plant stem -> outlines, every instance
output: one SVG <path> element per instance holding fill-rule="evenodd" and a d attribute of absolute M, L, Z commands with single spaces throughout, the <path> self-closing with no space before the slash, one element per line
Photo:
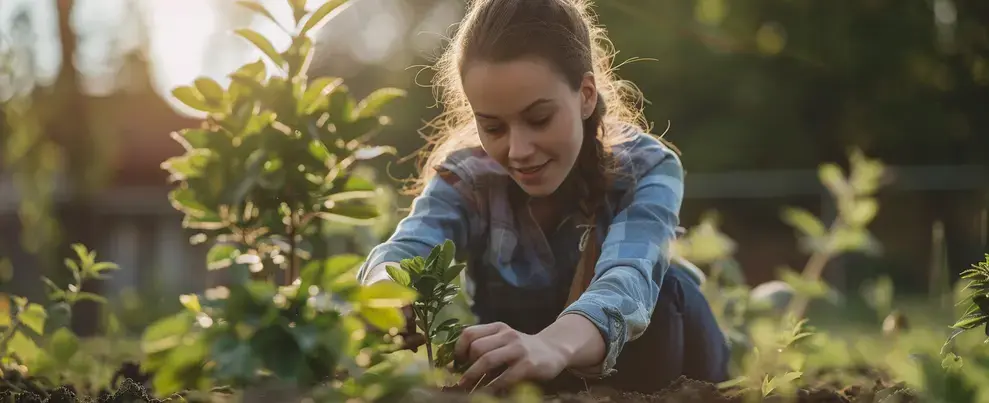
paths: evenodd
<path fill-rule="evenodd" d="M 426 339 L 426 344 L 427 358 L 429 362 L 430 367 L 436 367 L 435 363 L 433 359 L 432 343 L 432 339 L 430 329 L 432 324 L 430 322 L 428 312 L 425 313 L 423 322 L 425 326 L 424 332 Z"/>
<path fill-rule="evenodd" d="M 288 232 L 289 252 L 289 265 L 286 271 L 284 285 L 287 286 L 291 285 L 297 276 L 296 271 L 296 255 L 295 250 L 297 246 L 296 243 L 296 215 L 294 211 L 290 217 Z"/>

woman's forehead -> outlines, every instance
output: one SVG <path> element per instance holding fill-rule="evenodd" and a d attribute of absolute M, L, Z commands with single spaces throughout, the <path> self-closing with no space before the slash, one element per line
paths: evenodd
<path fill-rule="evenodd" d="M 463 85 L 466 96 L 475 112 L 482 115 L 499 116 L 515 114 L 548 100 L 553 100 L 565 94 L 566 84 L 547 63 L 531 59 L 523 59 L 507 62 L 478 62 L 467 65 L 463 77 Z"/>

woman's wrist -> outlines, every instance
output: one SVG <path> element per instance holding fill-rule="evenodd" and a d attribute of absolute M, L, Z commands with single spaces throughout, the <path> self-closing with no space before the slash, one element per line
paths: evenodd
<path fill-rule="evenodd" d="M 605 359 L 605 341 L 597 327 L 588 319 L 578 314 L 567 314 L 560 317 L 552 324 L 537 334 L 565 363 L 565 368 L 585 368 L 597 366 Z"/>

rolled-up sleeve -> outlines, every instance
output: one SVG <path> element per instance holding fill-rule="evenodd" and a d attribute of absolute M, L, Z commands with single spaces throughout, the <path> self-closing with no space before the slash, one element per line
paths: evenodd
<path fill-rule="evenodd" d="M 463 195 L 451 184 L 437 176 L 427 184 L 422 193 L 413 200 L 410 214 L 401 220 L 388 240 L 372 249 L 364 263 L 358 271 L 358 279 L 363 285 L 390 278 L 381 263 L 398 263 L 403 259 L 428 255 L 432 248 L 449 239 L 453 241 L 459 252 L 467 245 L 468 221 L 468 213 L 466 209 Z"/>
<path fill-rule="evenodd" d="M 617 214 L 608 229 L 595 270 L 594 278 L 586 291 L 560 314 L 578 314 L 588 319 L 598 327 L 606 342 L 606 356 L 599 368 L 575 370 L 578 375 L 586 377 L 604 377 L 612 374 L 619 355 L 625 344 L 640 337 L 648 326 L 658 298 L 662 279 L 670 265 L 670 246 L 676 235 L 683 195 L 683 168 L 678 158 L 670 152 L 667 156 L 647 170 L 635 183 L 633 195 L 627 206 Z"/>

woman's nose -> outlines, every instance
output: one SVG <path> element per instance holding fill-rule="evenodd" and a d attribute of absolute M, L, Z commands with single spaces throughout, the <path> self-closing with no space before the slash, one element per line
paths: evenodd
<path fill-rule="evenodd" d="M 535 147 L 531 140 L 531 136 L 523 131 L 513 131 L 509 134 L 509 151 L 508 156 L 509 160 L 521 162 L 525 162 L 531 159 L 535 152 Z"/>

